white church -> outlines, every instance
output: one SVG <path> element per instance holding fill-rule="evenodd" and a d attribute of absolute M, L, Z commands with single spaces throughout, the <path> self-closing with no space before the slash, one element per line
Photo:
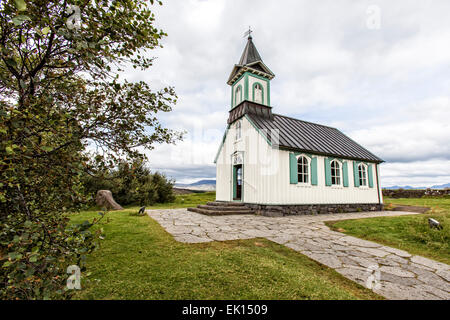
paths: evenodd
<path fill-rule="evenodd" d="M 227 83 L 231 86 L 231 106 L 227 123 L 227 128 L 215 159 L 217 173 L 216 178 L 216 202 L 191 210 L 206 214 L 253 213 L 271 216 L 280 216 L 298 214 L 341 213 L 348 212 L 381 210 L 383 202 L 379 178 L 380 164 L 382 160 L 335 128 L 276 114 L 271 105 L 270 84 L 275 75 L 263 62 L 249 34 L 247 43 L 239 63 L 234 66 Z"/>

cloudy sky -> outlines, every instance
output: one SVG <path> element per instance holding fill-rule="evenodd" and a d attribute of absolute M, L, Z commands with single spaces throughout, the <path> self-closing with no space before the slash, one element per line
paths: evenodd
<path fill-rule="evenodd" d="M 157 59 L 153 67 L 145 72 L 127 71 L 125 76 L 130 80 L 145 80 L 155 88 L 170 85 L 175 87 L 179 100 L 172 113 L 163 116 L 163 122 L 168 127 L 187 131 L 186 139 L 175 146 L 160 145 L 149 154 L 151 167 L 183 183 L 215 177 L 214 158 L 225 130 L 230 101 L 230 87 L 225 83 L 234 64 L 238 62 L 246 43 L 243 35 L 250 25 L 253 31 L 253 40 L 264 62 L 276 75 L 271 84 L 271 100 L 273 112 L 336 127 L 387 162 L 381 166 L 381 178 L 383 186 L 401 185 L 428 186 L 450 182 L 450 21 L 450 0 L 393 1 L 297 0 L 269 1 L 253 0 L 170 0 L 155 8 L 157 25 L 170 35 L 163 42 L 164 48 L 151 52 Z"/>

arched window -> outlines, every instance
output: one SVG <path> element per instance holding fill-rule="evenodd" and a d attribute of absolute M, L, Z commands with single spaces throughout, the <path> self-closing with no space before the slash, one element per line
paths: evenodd
<path fill-rule="evenodd" d="M 341 171 L 339 162 L 337 160 L 333 160 L 331 163 L 331 184 L 334 185 L 340 185 L 341 183 Z"/>
<path fill-rule="evenodd" d="M 298 182 L 301 183 L 307 183 L 310 181 L 309 180 L 308 159 L 306 157 L 302 156 L 300 156 L 297 161 L 298 169 Z"/>
<path fill-rule="evenodd" d="M 362 186 L 367 186 L 367 175 L 366 166 L 363 164 L 359 164 L 358 168 L 359 178 L 359 185 Z"/>
<path fill-rule="evenodd" d="M 235 140 L 239 140 L 240 139 L 242 135 L 241 134 L 241 121 L 237 121 L 236 126 L 236 135 Z"/>
<path fill-rule="evenodd" d="M 256 83 L 254 89 L 254 102 L 262 104 L 263 103 L 262 90 L 262 86 L 258 83 Z"/>
<path fill-rule="evenodd" d="M 235 91 L 235 106 L 237 106 L 242 100 L 242 87 L 240 86 L 238 86 Z"/>

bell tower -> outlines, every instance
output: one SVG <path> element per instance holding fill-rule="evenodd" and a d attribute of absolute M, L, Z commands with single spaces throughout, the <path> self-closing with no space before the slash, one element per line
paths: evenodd
<path fill-rule="evenodd" d="M 241 104 L 242 102 L 247 101 L 270 107 L 270 82 L 275 76 L 272 72 L 263 62 L 253 42 L 251 34 L 252 30 L 248 30 L 248 40 L 244 51 L 238 64 L 235 65 L 228 79 L 227 84 L 231 86 L 231 109 L 233 109 Z"/>

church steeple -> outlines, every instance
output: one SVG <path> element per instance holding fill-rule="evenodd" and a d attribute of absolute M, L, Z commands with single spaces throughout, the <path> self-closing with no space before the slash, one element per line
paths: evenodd
<path fill-rule="evenodd" d="M 248 32 L 248 40 L 239 62 L 234 67 L 227 82 L 232 87 L 231 107 L 232 109 L 245 100 L 261 104 L 266 106 L 270 106 L 270 81 L 275 76 L 271 70 L 264 64 L 260 55 L 253 42 L 250 29 Z"/>
<path fill-rule="evenodd" d="M 247 65 L 254 62 L 259 61 L 263 62 L 262 61 L 262 60 L 252 40 L 252 39 L 251 35 L 249 35 L 247 43 L 243 53 L 239 62 L 239 65 Z"/>

